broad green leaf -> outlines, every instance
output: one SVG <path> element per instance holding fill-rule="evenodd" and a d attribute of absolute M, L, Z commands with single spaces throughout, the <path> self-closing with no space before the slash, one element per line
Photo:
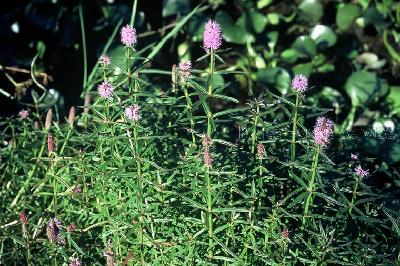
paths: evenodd
<path fill-rule="evenodd" d="M 292 45 L 292 49 L 293 49 L 297 52 L 299 57 L 307 58 L 308 57 L 314 57 L 316 54 L 316 47 L 315 43 L 311 37 L 307 36 L 299 36 Z"/>
<path fill-rule="evenodd" d="M 250 38 L 255 38 L 245 30 L 244 26 L 238 25 L 235 24 L 232 19 L 227 12 L 221 11 L 219 11 L 216 15 L 215 20 L 221 25 L 223 38 L 228 42 L 239 44 L 245 44 L 249 39 Z"/>
<path fill-rule="evenodd" d="M 257 75 L 256 73 L 257 80 L 267 85 L 271 85 L 278 89 L 282 94 L 286 94 L 288 92 L 290 81 L 290 76 L 288 72 L 285 69 L 277 67 L 278 68 L 270 68 L 262 69 L 258 70 Z"/>
<path fill-rule="evenodd" d="M 324 25 L 316 25 L 311 31 L 310 35 L 311 37 L 315 42 L 318 47 L 330 47 L 335 45 L 337 41 L 337 37 L 336 35 L 331 28 Z"/>
<path fill-rule="evenodd" d="M 189 12 L 191 8 L 190 6 L 190 2 L 187 0 L 164 0 L 163 2 L 162 15 L 163 17 L 167 17 L 173 15 L 181 14 L 185 14 Z"/>
<path fill-rule="evenodd" d="M 323 14 L 323 5 L 317 0 L 303 0 L 301 4 L 299 6 L 300 15 L 301 19 L 309 22 L 314 23 L 318 21 L 322 18 Z"/>
<path fill-rule="evenodd" d="M 378 78 L 376 74 L 371 72 L 366 71 L 362 71 L 354 72 L 347 80 L 344 87 L 346 92 L 351 99 L 353 106 L 365 106 L 369 103 L 375 101 L 375 97 L 380 97 L 387 93 L 388 89 L 388 85 L 386 80 Z"/>
<path fill-rule="evenodd" d="M 352 3 L 347 3 L 349 4 L 342 4 L 340 5 L 336 14 L 336 23 L 339 29 L 343 31 L 346 31 L 352 24 L 355 20 L 356 18 L 360 16 L 362 11 L 360 6 L 357 5 Z"/>

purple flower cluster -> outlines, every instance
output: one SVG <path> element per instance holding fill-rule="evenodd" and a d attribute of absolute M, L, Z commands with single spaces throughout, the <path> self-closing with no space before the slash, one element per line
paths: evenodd
<path fill-rule="evenodd" d="M 129 25 L 125 25 L 127 26 L 122 27 L 120 34 L 121 38 L 121 41 L 125 46 L 130 47 L 131 47 L 137 43 L 137 40 L 136 29 Z"/>
<path fill-rule="evenodd" d="M 308 87 L 308 81 L 307 77 L 303 74 L 297 74 L 299 75 L 295 75 L 295 76 L 292 80 L 292 81 L 291 85 L 294 90 L 300 93 L 303 93 L 307 91 Z"/>
<path fill-rule="evenodd" d="M 369 171 L 368 170 L 364 170 L 359 164 L 355 169 L 355 171 L 356 175 L 360 177 L 360 178 L 364 178 L 369 175 Z"/>
<path fill-rule="evenodd" d="M 24 109 L 19 112 L 19 116 L 21 119 L 25 119 L 29 117 L 29 111 Z"/>
<path fill-rule="evenodd" d="M 140 113 L 139 109 L 140 109 L 138 105 L 134 105 L 132 106 L 128 106 L 125 110 L 125 116 L 126 118 L 135 122 L 137 122 L 140 118 Z"/>
<path fill-rule="evenodd" d="M 190 78 L 191 74 L 192 65 L 191 61 L 186 61 L 182 60 L 179 64 L 178 68 L 179 72 L 179 77 L 181 82 L 184 83 Z"/>
<path fill-rule="evenodd" d="M 100 84 L 99 84 L 97 88 L 100 96 L 103 98 L 108 99 L 112 97 L 114 89 L 114 86 L 106 81 L 105 81 Z"/>
<path fill-rule="evenodd" d="M 216 22 L 210 19 L 205 25 L 203 40 L 204 47 L 208 50 L 211 49 L 216 50 L 222 45 L 221 29 L 220 25 Z"/>
<path fill-rule="evenodd" d="M 324 146 L 328 144 L 329 139 L 333 133 L 333 122 L 327 118 L 323 117 L 318 117 L 316 123 L 314 127 L 313 134 L 314 142 L 319 145 Z"/>
<path fill-rule="evenodd" d="M 101 64 L 106 67 L 108 66 L 111 62 L 110 58 L 106 55 L 101 55 L 99 59 Z"/>

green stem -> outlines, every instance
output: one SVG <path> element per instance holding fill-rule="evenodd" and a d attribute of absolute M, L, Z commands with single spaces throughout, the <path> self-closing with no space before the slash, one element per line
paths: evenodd
<path fill-rule="evenodd" d="M 186 101 L 186 110 L 188 114 L 190 121 L 190 123 L 192 131 L 192 141 L 194 147 L 196 143 L 195 142 L 194 125 L 194 121 L 192 111 L 192 102 L 189 96 L 189 95 L 186 84 L 184 85 L 183 86 L 183 90 L 185 95 Z"/>
<path fill-rule="evenodd" d="M 252 134 L 252 143 L 251 152 L 254 153 L 255 153 L 256 147 L 257 134 L 256 133 L 259 115 L 259 105 L 260 104 L 256 103 L 256 113 L 254 118 L 254 122 Z"/>
<path fill-rule="evenodd" d="M 350 204 L 349 213 L 350 215 L 352 212 L 352 208 L 353 210 L 355 199 L 356 201 L 357 191 L 361 178 L 357 177 L 357 179 L 352 195 L 352 199 Z"/>
<path fill-rule="evenodd" d="M 209 102 L 208 106 L 209 108 L 207 116 L 207 134 L 210 139 L 211 139 L 212 127 L 212 115 L 213 117 L 212 110 L 212 104 L 213 84 L 213 78 L 215 62 L 215 56 L 214 51 L 215 50 L 211 49 L 210 54 L 210 71 L 208 79 L 208 92 Z"/>
<path fill-rule="evenodd" d="M 205 166 L 207 167 L 205 175 L 207 186 L 207 218 L 208 236 L 209 240 L 208 251 L 208 256 L 210 260 L 212 259 L 213 255 L 213 249 L 212 251 L 213 243 L 213 229 L 212 210 L 212 192 L 211 179 L 210 166 Z"/>
<path fill-rule="evenodd" d="M 83 14 L 82 7 L 82 3 L 80 3 L 79 8 L 79 14 L 81 31 L 82 41 L 83 54 L 84 64 L 84 71 L 83 86 L 84 90 L 85 90 L 87 83 L 87 57 L 86 40 Z"/>
<path fill-rule="evenodd" d="M 314 189 L 315 179 L 317 172 L 318 162 L 321 149 L 321 145 L 318 145 L 317 147 L 317 151 L 314 157 L 314 161 L 313 161 L 311 177 L 308 188 L 309 195 L 308 196 L 305 205 L 303 219 L 303 225 L 305 225 L 307 214 L 308 216 L 308 212 L 310 204 L 312 204 L 312 196 Z"/>
<path fill-rule="evenodd" d="M 294 115 L 292 133 L 291 152 L 291 165 L 293 166 L 295 160 L 296 148 L 295 144 L 296 144 L 297 123 L 298 109 L 300 98 L 300 93 L 297 93 L 296 96 L 296 102 L 294 111 Z"/>

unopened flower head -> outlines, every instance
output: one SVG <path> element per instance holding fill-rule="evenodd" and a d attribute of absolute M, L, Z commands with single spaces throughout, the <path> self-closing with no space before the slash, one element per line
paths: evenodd
<path fill-rule="evenodd" d="M 292 80 L 292 81 L 291 85 L 293 89 L 300 93 L 303 93 L 307 91 L 308 87 L 308 81 L 307 77 L 303 74 L 297 74 L 299 75 L 295 75 L 295 76 Z"/>
<path fill-rule="evenodd" d="M 105 67 L 107 67 L 111 62 L 110 58 L 106 55 L 101 55 L 99 59 L 101 64 Z"/>
<path fill-rule="evenodd" d="M 87 114 L 89 113 L 89 108 L 91 100 L 91 97 L 89 93 L 88 92 L 85 96 L 84 103 L 84 113 Z"/>
<path fill-rule="evenodd" d="M 221 46 L 222 42 L 221 32 L 221 28 L 219 24 L 216 22 L 210 19 L 205 25 L 203 40 L 203 44 L 204 46 L 207 50 L 211 49 L 216 50 Z"/>
<path fill-rule="evenodd" d="M 19 116 L 21 119 L 25 119 L 28 118 L 29 114 L 29 111 L 24 109 L 19 112 Z"/>
<path fill-rule="evenodd" d="M 105 81 L 98 85 L 97 89 L 100 96 L 105 99 L 109 99 L 113 96 L 114 86 L 106 81 Z"/>
<path fill-rule="evenodd" d="M 205 136 L 202 138 L 202 143 L 204 148 L 207 149 L 211 146 L 212 142 L 212 141 L 207 135 L 203 135 Z"/>
<path fill-rule="evenodd" d="M 120 33 L 121 37 L 121 41 L 125 46 L 130 47 L 136 44 L 137 42 L 137 40 L 136 29 L 129 25 L 123 26 Z"/>
<path fill-rule="evenodd" d="M 287 239 L 289 238 L 289 233 L 288 229 L 284 229 L 281 233 L 282 238 Z"/>
<path fill-rule="evenodd" d="M 327 118 L 323 117 L 318 117 L 313 131 L 313 136 L 315 143 L 324 146 L 328 144 L 329 139 L 333 133 L 333 122 Z"/>
<path fill-rule="evenodd" d="M 181 83 L 184 83 L 188 81 L 191 75 L 192 64 L 191 61 L 186 61 L 184 60 L 179 63 L 179 78 Z"/>
<path fill-rule="evenodd" d="M 356 175 L 360 177 L 360 178 L 364 178 L 369 175 L 369 171 L 368 170 L 364 170 L 359 164 L 355 169 L 355 171 Z"/>
<path fill-rule="evenodd" d="M 261 143 L 260 142 L 257 146 L 257 153 L 260 160 L 263 156 L 265 151 L 265 148 L 263 144 Z"/>
<path fill-rule="evenodd" d="M 358 156 L 355 154 L 351 153 L 351 159 L 354 160 L 358 160 Z"/>
<path fill-rule="evenodd" d="M 50 128 L 52 124 L 52 109 L 49 109 L 46 115 L 45 124 L 45 128 L 46 130 L 50 129 Z"/>
<path fill-rule="evenodd" d="M 67 231 L 70 232 L 74 232 L 76 229 L 76 225 L 73 223 L 69 224 L 67 227 Z"/>
<path fill-rule="evenodd" d="M 73 105 L 70 109 L 68 117 L 68 124 L 72 127 L 74 123 L 75 117 L 75 108 Z"/>
<path fill-rule="evenodd" d="M 211 167 L 212 165 L 212 158 L 211 153 L 210 153 L 208 148 L 206 148 L 204 152 L 204 163 L 207 167 Z"/>
<path fill-rule="evenodd" d="M 51 219 L 47 225 L 46 230 L 47 236 L 50 241 L 54 242 L 58 240 L 60 236 L 60 230 L 61 222 L 56 219 Z"/>
<path fill-rule="evenodd" d="M 71 257 L 70 260 L 69 266 L 81 266 L 81 263 L 78 258 Z"/>
<path fill-rule="evenodd" d="M 19 219 L 21 223 L 26 225 L 28 222 L 28 220 L 25 212 L 23 211 L 22 210 L 19 214 Z"/>
<path fill-rule="evenodd" d="M 48 153 L 50 154 L 55 151 L 55 144 L 54 137 L 50 134 L 49 133 L 47 141 L 48 147 Z"/>
<path fill-rule="evenodd" d="M 140 118 L 140 113 L 139 109 L 140 109 L 138 105 L 134 105 L 132 106 L 128 106 L 125 110 L 125 117 L 129 120 L 133 120 L 131 121 L 137 122 Z"/>

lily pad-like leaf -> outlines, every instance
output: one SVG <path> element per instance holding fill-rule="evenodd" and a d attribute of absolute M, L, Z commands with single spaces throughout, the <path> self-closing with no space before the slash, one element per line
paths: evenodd
<path fill-rule="evenodd" d="M 339 7 L 336 16 L 336 23 L 339 29 L 343 31 L 346 31 L 352 24 L 355 20 L 356 18 L 360 16 L 362 11 L 360 6 L 356 5 L 357 4 L 347 3 L 349 4 L 345 4 L 339 5 Z"/>
<path fill-rule="evenodd" d="M 311 31 L 310 36 L 315 42 L 318 47 L 331 47 L 335 45 L 337 41 L 337 37 L 336 35 L 330 27 L 323 25 L 316 25 Z"/>
<path fill-rule="evenodd" d="M 244 26 L 235 24 L 232 19 L 227 12 L 221 11 L 219 11 L 216 15 L 215 20 L 221 25 L 223 38 L 228 42 L 239 44 L 244 44 L 251 38 L 255 39 L 254 38 L 251 34 L 247 32 Z"/>
<path fill-rule="evenodd" d="M 267 19 L 262 13 L 258 12 L 249 12 L 249 15 L 251 22 L 253 30 L 257 33 L 261 33 L 265 28 L 267 24 Z"/>
<path fill-rule="evenodd" d="M 311 37 L 307 36 L 299 36 L 292 45 L 292 49 L 296 50 L 296 53 L 297 51 L 299 57 L 307 58 L 308 57 L 314 57 L 316 54 L 316 47 L 315 43 Z"/>
<path fill-rule="evenodd" d="M 364 70 L 362 71 L 354 72 L 347 80 L 345 86 L 345 90 L 348 95 L 351 99 L 353 106 L 365 106 L 369 103 L 375 101 L 377 97 L 381 97 L 387 93 L 389 88 L 387 81 L 378 77 L 375 73 L 369 72 Z"/>
<path fill-rule="evenodd" d="M 390 88 L 390 92 L 387 98 L 388 101 L 392 109 L 392 113 L 400 113 L 400 86 L 391 86 Z"/>
<path fill-rule="evenodd" d="M 286 94 L 288 92 L 290 84 L 290 75 L 285 69 L 277 67 L 278 68 L 267 68 L 258 70 L 257 74 L 256 75 L 258 81 L 267 85 L 272 86 L 279 90 L 282 94 Z"/>
<path fill-rule="evenodd" d="M 162 15 L 163 17 L 167 17 L 172 15 L 183 14 L 189 13 L 191 8 L 190 3 L 190 1 L 186 0 L 164 0 L 163 2 Z"/>
<path fill-rule="evenodd" d="M 299 6 L 300 15 L 301 19 L 309 22 L 314 23 L 318 21 L 322 18 L 323 14 L 323 5 L 317 0 L 303 0 L 301 4 Z"/>

